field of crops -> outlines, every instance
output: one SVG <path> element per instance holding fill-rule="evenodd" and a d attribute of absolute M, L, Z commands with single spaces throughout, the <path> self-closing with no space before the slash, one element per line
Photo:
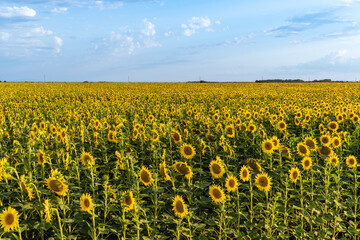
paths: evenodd
<path fill-rule="evenodd" d="M 358 160 L 360 156 L 360 83 L 228 83 L 224 84 L 162 83 L 0 83 L 0 237 L 4 239 L 291 239 L 360 239 L 359 220 L 359 185 Z"/>

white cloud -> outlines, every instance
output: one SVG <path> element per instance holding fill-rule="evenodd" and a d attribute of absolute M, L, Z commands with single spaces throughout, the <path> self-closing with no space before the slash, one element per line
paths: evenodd
<path fill-rule="evenodd" d="M 119 1 L 121 2 L 109 2 L 103 1 L 97 0 L 99 1 L 95 1 L 94 4 L 89 6 L 91 8 L 97 8 L 102 10 L 107 9 L 115 9 L 123 6 L 123 2 Z"/>
<path fill-rule="evenodd" d="M 0 10 L 0 17 L 6 18 L 21 17 L 33 17 L 36 15 L 36 11 L 33 9 L 32 9 L 25 6 L 23 7 L 1 7 Z"/>
<path fill-rule="evenodd" d="M 7 32 L 0 32 L 0 39 L 3 41 L 8 41 L 11 35 L 12 34 L 10 34 Z"/>
<path fill-rule="evenodd" d="M 147 20 L 148 19 L 144 19 L 143 21 L 145 24 L 145 28 L 141 31 L 143 35 L 144 34 L 146 36 L 154 36 L 156 33 L 155 29 L 155 25 Z"/>
<path fill-rule="evenodd" d="M 69 10 L 65 7 L 61 7 L 59 8 L 55 8 L 49 11 L 52 13 L 55 14 L 64 14 Z"/>
<path fill-rule="evenodd" d="M 184 29 L 183 34 L 186 36 L 190 36 L 194 34 L 199 30 L 204 28 L 207 31 L 212 31 L 212 30 L 208 28 L 211 26 L 211 22 L 210 18 L 206 17 L 194 17 L 189 20 L 188 19 L 188 24 L 181 24 L 181 27 Z"/>
<path fill-rule="evenodd" d="M 63 41 L 60 37 L 56 36 L 54 36 L 55 47 L 55 51 L 56 53 L 60 53 L 61 49 L 62 44 L 63 46 Z"/>

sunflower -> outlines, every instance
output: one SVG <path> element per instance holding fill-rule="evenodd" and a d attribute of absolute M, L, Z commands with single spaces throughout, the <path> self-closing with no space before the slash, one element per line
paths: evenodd
<path fill-rule="evenodd" d="M 130 210 L 134 210 L 135 208 L 135 199 L 133 195 L 133 192 L 129 190 L 125 193 L 124 201 L 123 199 L 124 203 L 123 201 L 125 208 L 125 209 Z"/>
<path fill-rule="evenodd" d="M 211 185 L 209 188 L 209 194 L 212 199 L 215 203 L 224 203 L 226 199 L 226 197 L 221 187 L 216 185 Z"/>
<path fill-rule="evenodd" d="M 339 159 L 337 155 L 333 153 L 330 155 L 329 154 L 328 160 L 329 164 L 333 164 L 334 166 L 338 166 L 339 162 Z"/>
<path fill-rule="evenodd" d="M 341 138 L 337 136 L 336 136 L 332 138 L 332 146 L 335 148 L 339 148 L 341 145 Z"/>
<path fill-rule="evenodd" d="M 317 144 L 316 140 L 311 137 L 306 137 L 304 141 L 305 145 L 307 146 L 310 151 L 315 151 L 317 148 Z"/>
<path fill-rule="evenodd" d="M 302 165 L 304 170 L 309 170 L 312 165 L 312 159 L 309 157 L 304 157 L 302 161 Z"/>
<path fill-rule="evenodd" d="M 170 179 L 170 177 L 167 172 L 166 164 L 165 160 L 161 163 L 160 164 L 160 173 L 164 180 L 165 181 L 169 181 Z"/>
<path fill-rule="evenodd" d="M 216 179 L 220 178 L 224 175 L 225 171 L 224 166 L 219 156 L 218 157 L 217 155 L 216 160 L 212 160 L 209 165 L 210 171 L 213 178 Z"/>
<path fill-rule="evenodd" d="M 325 128 L 323 124 L 320 124 L 318 128 L 319 128 L 320 133 L 324 133 L 325 132 Z"/>
<path fill-rule="evenodd" d="M 276 137 L 278 136 L 273 136 L 270 140 L 272 141 L 274 148 L 274 150 L 278 149 L 280 146 L 280 142 L 278 138 Z"/>
<path fill-rule="evenodd" d="M 142 169 L 140 171 L 139 176 L 142 183 L 146 186 L 152 185 L 152 184 L 154 181 L 154 179 L 153 179 L 150 171 L 144 166 L 142 166 Z"/>
<path fill-rule="evenodd" d="M 50 177 L 46 179 L 47 186 L 50 191 L 55 193 L 61 196 L 65 196 L 68 190 L 68 187 L 66 183 L 62 174 L 57 169 L 55 170 L 51 170 L 51 175 Z"/>
<path fill-rule="evenodd" d="M 300 176 L 300 171 L 297 167 L 293 168 L 295 167 L 292 168 L 288 171 L 290 172 L 289 176 L 291 180 L 292 180 L 295 184 L 297 180 Z"/>
<path fill-rule="evenodd" d="M 86 166 L 89 165 L 95 165 L 95 161 L 93 157 L 90 153 L 84 152 L 83 152 L 80 157 L 82 164 L 82 165 Z"/>
<path fill-rule="evenodd" d="M 350 168 L 355 168 L 357 165 L 357 161 L 355 156 L 351 155 L 347 157 L 346 160 L 346 165 Z"/>
<path fill-rule="evenodd" d="M 51 222 L 52 218 L 51 206 L 50 201 L 49 199 L 45 199 L 43 204 L 45 217 L 45 221 L 47 222 Z"/>
<path fill-rule="evenodd" d="M 285 122 L 283 121 L 279 121 L 277 124 L 277 129 L 281 131 L 286 130 L 287 126 Z"/>
<path fill-rule="evenodd" d="M 123 158 L 120 152 L 116 151 L 115 150 L 115 154 L 117 159 L 117 164 L 118 164 L 120 169 L 122 170 L 124 169 Z"/>
<path fill-rule="evenodd" d="M 265 140 L 263 141 L 261 147 L 262 145 L 262 149 L 265 153 L 269 154 L 272 154 L 275 148 L 273 144 L 272 140 L 266 139 L 268 140 Z"/>
<path fill-rule="evenodd" d="M 325 134 L 326 135 L 322 135 L 320 138 L 321 145 L 322 144 L 325 146 L 329 146 L 331 143 L 331 139 L 329 135 Z"/>
<path fill-rule="evenodd" d="M 107 136 L 109 141 L 112 142 L 117 143 L 117 135 L 116 137 L 117 133 L 116 131 L 109 130 L 108 134 Z"/>
<path fill-rule="evenodd" d="M 46 162 L 46 158 L 45 153 L 41 150 L 39 150 L 39 152 L 37 154 L 38 163 L 42 165 L 43 167 Z"/>
<path fill-rule="evenodd" d="M 328 123 L 328 128 L 333 131 L 336 131 L 339 127 L 338 123 L 336 121 L 332 121 Z"/>
<path fill-rule="evenodd" d="M 225 126 L 225 132 L 227 137 L 234 138 L 235 136 L 235 130 L 233 125 L 229 125 Z"/>
<path fill-rule="evenodd" d="M 247 130 L 253 133 L 255 132 L 257 128 L 256 129 L 256 125 L 251 122 L 250 122 L 248 126 L 247 125 Z"/>
<path fill-rule="evenodd" d="M 176 195 L 172 204 L 175 215 L 181 218 L 187 215 L 188 214 L 188 210 L 186 204 L 185 204 L 183 199 L 182 196 Z"/>
<path fill-rule="evenodd" d="M 186 162 L 176 162 L 173 166 L 176 171 L 182 175 L 186 177 L 184 178 L 190 179 L 192 177 L 193 173 L 190 167 Z"/>
<path fill-rule="evenodd" d="M 330 147 L 326 146 L 323 146 L 318 150 L 321 156 L 328 156 L 332 154 L 333 152 L 333 151 Z"/>
<path fill-rule="evenodd" d="M 288 158 L 286 159 L 291 159 L 291 152 L 290 148 L 283 146 L 280 147 L 281 151 L 281 154 L 282 156 Z"/>
<path fill-rule="evenodd" d="M 229 175 L 226 180 L 226 184 L 225 185 L 227 189 L 227 191 L 232 192 L 236 191 L 238 187 L 238 182 L 236 177 L 232 175 Z"/>
<path fill-rule="evenodd" d="M 248 170 L 251 170 L 255 172 L 256 173 L 258 173 L 262 171 L 262 169 L 260 165 L 255 159 L 250 158 L 246 160 Z"/>
<path fill-rule="evenodd" d="M 81 198 L 80 199 L 80 204 L 82 211 L 90 212 L 93 208 L 94 204 L 93 205 L 93 201 L 91 197 L 87 192 L 86 194 L 82 194 Z"/>
<path fill-rule="evenodd" d="M 240 179 L 244 182 L 249 181 L 251 176 L 250 177 L 250 173 L 248 167 L 245 165 L 244 164 L 241 168 L 240 173 Z"/>
<path fill-rule="evenodd" d="M 19 227 L 19 218 L 17 210 L 11 207 L 6 208 L 8 209 L 3 210 L 3 211 L 0 216 L 1 226 L 4 230 L 6 232 L 12 231 L 14 229 L 18 227 Z"/>
<path fill-rule="evenodd" d="M 196 153 L 194 147 L 190 144 L 183 144 L 180 148 L 180 152 L 183 157 L 187 159 L 192 159 L 195 155 Z"/>
<path fill-rule="evenodd" d="M 255 183 L 259 190 L 266 191 L 266 192 L 270 190 L 271 188 L 271 182 L 272 178 L 267 175 L 269 174 L 265 173 L 261 173 L 257 174 L 255 179 Z"/>
<path fill-rule="evenodd" d="M 25 175 L 21 175 L 20 178 L 20 186 L 21 190 L 27 194 L 30 200 L 33 198 L 32 190 L 33 189 L 29 187 L 25 179 Z"/>
<path fill-rule="evenodd" d="M 309 155 L 310 153 L 309 149 L 308 149 L 307 145 L 301 142 L 297 144 L 297 151 L 299 155 L 304 157 Z"/>
<path fill-rule="evenodd" d="M 357 123 L 359 120 L 359 116 L 356 114 L 355 113 L 351 119 L 353 123 Z"/>

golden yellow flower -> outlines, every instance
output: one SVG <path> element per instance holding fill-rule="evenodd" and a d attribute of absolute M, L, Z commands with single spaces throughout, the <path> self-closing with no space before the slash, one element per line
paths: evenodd
<path fill-rule="evenodd" d="M 229 175 L 226 180 L 226 182 L 225 186 L 229 192 L 233 192 L 237 190 L 238 186 L 238 182 L 236 177 L 232 175 Z"/>
<path fill-rule="evenodd" d="M 94 206 L 92 198 L 87 192 L 86 194 L 82 194 L 81 198 L 80 199 L 80 204 L 82 211 L 90 212 L 93 208 Z"/>
<path fill-rule="evenodd" d="M 17 210 L 11 207 L 6 208 L 8 209 L 3 210 L 3 211 L 0 216 L 1 226 L 4 230 L 6 232 L 12 231 L 13 230 L 18 227 L 19 227 L 19 218 Z"/>
<path fill-rule="evenodd" d="M 223 164 L 219 156 L 218 157 L 217 155 L 216 160 L 212 160 L 210 164 L 209 165 L 210 171 L 213 178 L 216 179 L 220 178 L 224 175 L 225 171 Z"/>
<path fill-rule="evenodd" d="M 125 195 L 124 200 L 124 204 L 126 209 L 130 210 L 134 210 L 135 208 L 135 199 L 133 195 L 133 192 L 129 190 L 128 190 Z"/>
<path fill-rule="evenodd" d="M 346 160 L 346 165 L 350 168 L 356 168 L 357 166 L 357 161 L 355 156 L 351 155 L 347 157 Z"/>
<path fill-rule="evenodd" d="M 187 159 L 192 159 L 195 155 L 196 153 L 194 147 L 190 144 L 183 144 L 180 148 L 180 152 L 183 157 Z"/>
<path fill-rule="evenodd" d="M 80 158 L 81 158 L 82 165 L 86 166 L 91 165 L 95 165 L 95 161 L 93 157 L 90 153 L 84 152 L 82 153 Z"/>
<path fill-rule="evenodd" d="M 68 190 L 68 187 L 66 183 L 62 174 L 57 169 L 55 170 L 51 170 L 51 175 L 50 177 L 46 179 L 47 186 L 50 191 L 55 193 L 61 196 L 65 196 Z"/>
<path fill-rule="evenodd" d="M 271 183 L 272 178 L 267 175 L 269 174 L 265 173 L 261 173 L 257 174 L 255 179 L 255 183 L 258 189 L 262 191 L 266 191 L 266 192 L 270 190 L 271 189 L 272 181 Z"/>
<path fill-rule="evenodd" d="M 216 185 L 211 185 L 209 188 L 209 194 L 212 199 L 215 203 L 221 203 L 225 202 L 226 198 L 226 196 L 223 191 L 221 187 Z"/>
<path fill-rule="evenodd" d="M 309 170 L 312 165 L 312 159 L 309 157 L 304 157 L 302 160 L 302 165 L 304 170 Z"/>
<path fill-rule="evenodd" d="M 249 181 L 251 176 L 248 168 L 246 165 L 243 165 L 240 171 L 240 179 L 244 182 Z"/>
<path fill-rule="evenodd" d="M 272 154 L 275 149 L 274 144 L 273 146 L 273 142 L 270 138 L 270 141 L 268 138 L 266 141 L 265 139 L 262 143 L 262 148 L 263 152 L 264 152 L 268 154 Z"/>
<path fill-rule="evenodd" d="M 289 176 L 291 180 L 292 180 L 295 184 L 297 180 L 300 176 L 300 171 L 297 167 L 293 168 L 295 167 L 292 168 L 288 171 L 290 172 Z"/>
<path fill-rule="evenodd" d="M 160 164 L 160 173 L 162 177 L 165 180 L 163 181 L 167 181 L 171 180 L 171 179 L 167 172 L 166 164 L 165 160 L 161 163 Z"/>
<path fill-rule="evenodd" d="M 297 144 L 297 151 L 299 155 L 305 157 L 309 155 L 310 155 L 310 151 L 307 146 L 307 145 L 301 142 Z"/>
<path fill-rule="evenodd" d="M 176 162 L 173 166 L 176 171 L 182 175 L 186 177 L 184 178 L 190 179 L 192 177 L 193 173 L 190 167 L 186 162 Z"/>
<path fill-rule="evenodd" d="M 150 171 L 144 166 L 142 166 L 142 169 L 140 171 L 139 176 L 142 183 L 146 186 L 152 185 L 153 181 L 154 183 L 154 178 L 153 180 L 152 175 Z"/>
<path fill-rule="evenodd" d="M 175 215 L 181 218 L 187 215 L 188 213 L 187 205 L 185 204 L 183 199 L 182 196 L 176 195 L 172 204 Z"/>
<path fill-rule="evenodd" d="M 51 222 L 52 218 L 51 206 L 50 201 L 49 199 L 45 199 L 43 205 L 44 209 L 45 221 L 47 222 Z"/>

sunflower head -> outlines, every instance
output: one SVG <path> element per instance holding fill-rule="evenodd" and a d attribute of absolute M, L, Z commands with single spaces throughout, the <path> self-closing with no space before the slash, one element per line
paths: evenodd
<path fill-rule="evenodd" d="M 320 138 L 321 145 L 322 144 L 325 146 L 329 146 L 331 143 L 331 139 L 329 135 L 325 134 L 326 135 L 322 135 Z"/>
<path fill-rule="evenodd" d="M 240 179 L 244 182 L 249 181 L 251 176 L 250 173 L 250 172 L 247 166 L 245 165 L 244 164 L 241 168 L 240 173 Z"/>
<path fill-rule="evenodd" d="M 258 173 L 262 171 L 262 169 L 260 165 L 255 159 L 251 158 L 250 158 L 246 160 L 248 170 L 251 170 L 255 172 L 256 173 Z"/>
<path fill-rule="evenodd" d="M 295 167 L 292 168 L 288 171 L 290 172 L 289 176 L 291 180 L 292 180 L 295 184 L 297 180 L 300 176 L 300 171 L 297 167 L 293 168 Z"/>
<path fill-rule="evenodd" d="M 17 210 L 11 207 L 6 208 L 8 209 L 3 210 L 3 211 L 0 216 L 1 226 L 3 228 L 5 232 L 8 232 L 13 230 L 18 227 L 19 227 L 19 218 Z"/>
<path fill-rule="evenodd" d="M 135 208 L 135 199 L 133 195 L 133 192 L 129 190 L 125 193 L 125 194 L 123 202 L 124 205 L 127 210 L 134 210 Z"/>
<path fill-rule="evenodd" d="M 183 199 L 182 196 L 176 195 L 174 199 L 172 204 L 175 215 L 181 218 L 187 215 L 188 213 L 187 205 L 185 204 Z"/>
<path fill-rule="evenodd" d="M 166 164 L 165 160 L 161 163 L 160 164 L 160 173 L 164 181 L 169 181 L 171 179 L 167 172 Z"/>
<path fill-rule="evenodd" d="M 346 160 L 346 165 L 350 168 L 356 168 L 357 166 L 357 160 L 355 156 L 351 155 L 347 157 Z"/>
<path fill-rule="evenodd" d="M 86 166 L 91 165 L 95 165 L 95 161 L 93 157 L 90 153 L 84 152 L 82 153 L 80 158 L 81 158 L 82 165 Z"/>
<path fill-rule="evenodd" d="M 226 180 L 226 184 L 225 185 L 227 189 L 229 192 L 233 192 L 237 190 L 238 186 L 238 182 L 236 177 L 232 175 L 229 175 Z"/>
<path fill-rule="evenodd" d="M 304 157 L 302 161 L 302 166 L 304 170 L 309 170 L 311 168 L 312 164 L 312 159 L 309 157 Z"/>
<path fill-rule="evenodd" d="M 326 146 L 323 146 L 318 150 L 321 156 L 328 156 L 332 154 L 333 152 L 333 151 L 330 147 Z"/>
<path fill-rule="evenodd" d="M 335 148 L 339 148 L 341 145 L 341 138 L 337 136 L 336 136 L 332 138 L 332 146 Z"/>
<path fill-rule="evenodd" d="M 189 165 L 185 162 L 176 162 L 173 166 L 175 170 L 186 178 L 189 179 L 191 178 L 193 174 L 192 170 Z"/>
<path fill-rule="evenodd" d="M 235 130 L 233 125 L 229 125 L 225 126 L 225 132 L 227 137 L 234 138 L 235 136 Z"/>
<path fill-rule="evenodd" d="M 209 188 L 209 194 L 212 199 L 215 203 L 224 203 L 226 199 L 226 197 L 221 187 L 216 185 L 211 185 Z"/>
<path fill-rule="evenodd" d="M 329 121 L 328 128 L 333 131 L 337 131 L 339 127 L 338 123 L 335 121 L 331 121 L 330 123 Z"/>
<path fill-rule="evenodd" d="M 267 173 L 260 173 L 256 175 L 255 182 L 256 185 L 259 190 L 268 192 L 271 188 L 272 180 L 271 176 L 270 178 Z"/>
<path fill-rule="evenodd" d="M 262 148 L 263 152 L 267 153 L 268 154 L 272 154 L 275 149 L 274 145 L 272 140 L 266 139 L 268 140 L 264 140 L 262 143 Z"/>
<path fill-rule="evenodd" d="M 51 175 L 50 177 L 46 179 L 47 186 L 50 191 L 55 193 L 61 196 L 65 196 L 68 190 L 68 186 L 65 181 L 63 176 L 57 169 L 51 171 Z"/>
<path fill-rule="evenodd" d="M 306 144 L 305 144 L 301 142 L 297 144 L 297 151 L 299 155 L 304 157 L 309 155 L 310 153 L 310 151 Z"/>
<path fill-rule="evenodd" d="M 82 211 L 90 212 L 93 208 L 94 206 L 93 201 L 90 195 L 86 193 L 87 194 L 82 194 L 81 198 L 80 199 L 80 204 Z"/>
<path fill-rule="evenodd" d="M 142 169 L 140 171 L 139 176 L 142 183 L 146 186 L 152 185 L 153 181 L 154 183 L 154 178 L 153 180 L 152 175 L 150 171 L 144 166 L 142 166 Z"/>
<path fill-rule="evenodd" d="M 225 171 L 223 163 L 221 161 L 220 156 L 219 158 L 217 155 L 216 160 L 212 160 L 210 164 L 209 165 L 210 171 L 213 178 L 216 179 L 220 178 L 224 175 Z"/>
<path fill-rule="evenodd" d="M 49 199 L 45 199 L 43 205 L 44 209 L 45 221 L 47 222 L 51 222 L 52 218 L 52 214 L 50 201 Z"/>
<path fill-rule="evenodd" d="M 282 131 L 286 130 L 287 126 L 285 122 L 286 121 L 279 121 L 277 124 L 277 126 L 278 130 Z"/>
<path fill-rule="evenodd" d="M 304 143 L 308 148 L 311 151 L 315 151 L 317 148 L 317 141 L 314 139 L 310 137 L 306 137 L 304 141 Z"/>
<path fill-rule="evenodd" d="M 195 155 L 196 153 L 194 147 L 190 144 L 183 144 L 180 148 L 180 152 L 183 157 L 187 159 L 192 159 Z"/>
<path fill-rule="evenodd" d="M 338 166 L 339 162 L 339 160 L 338 156 L 334 153 L 333 153 L 329 156 L 328 157 L 328 163 L 334 166 Z"/>
<path fill-rule="evenodd" d="M 181 137 L 180 133 L 178 131 L 174 130 L 171 134 L 171 136 L 173 139 L 175 143 L 181 143 L 182 140 Z"/>

